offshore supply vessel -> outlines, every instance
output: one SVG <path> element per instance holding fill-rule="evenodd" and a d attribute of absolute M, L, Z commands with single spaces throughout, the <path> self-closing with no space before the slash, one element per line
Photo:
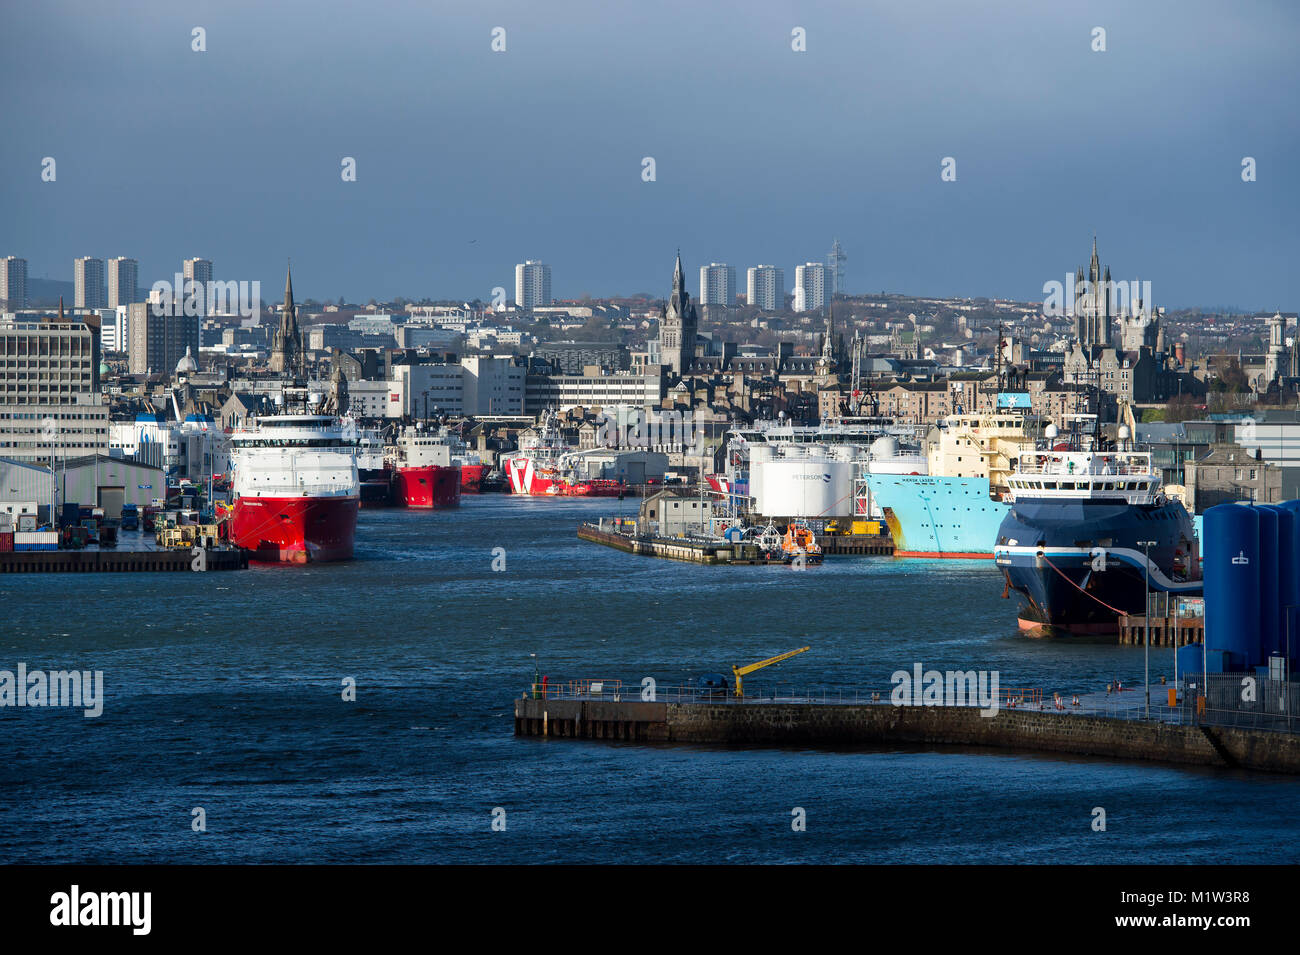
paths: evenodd
<path fill-rule="evenodd" d="M 235 431 L 231 438 L 233 504 L 230 519 L 230 540 L 251 552 L 253 560 L 295 563 L 346 560 L 353 556 L 360 486 L 354 446 L 337 417 L 330 414 L 287 413 L 256 418 L 254 427 Z"/>
<path fill-rule="evenodd" d="M 284 305 L 271 354 L 271 367 L 283 374 L 280 414 L 255 417 L 253 427 L 236 430 L 231 437 L 231 487 L 233 498 L 228 537 L 257 561 L 296 563 L 347 560 L 353 556 L 360 492 L 354 427 L 340 419 L 347 411 L 346 381 L 336 367 L 329 394 L 313 412 L 306 383 L 304 342 L 297 321 L 290 274 L 287 270 Z"/>
<path fill-rule="evenodd" d="M 394 493 L 399 506 L 426 509 L 445 509 L 459 506 L 461 491 L 461 469 L 452 462 L 451 449 L 444 436 L 415 428 L 408 428 L 399 436 L 397 446 L 392 449 L 392 468 L 394 472 Z"/>
<path fill-rule="evenodd" d="M 512 494 L 545 497 L 620 497 L 632 491 L 624 481 L 607 478 L 590 478 L 579 473 L 578 464 L 582 457 L 581 452 L 565 443 L 553 414 L 549 411 L 542 414 L 538 432 L 521 439 L 519 450 L 503 456 L 501 460 Z"/>
<path fill-rule="evenodd" d="M 1145 613 L 1147 591 L 1193 592 L 1200 591 L 1198 546 L 1193 521 L 1181 502 L 1163 494 L 1159 473 L 1147 452 L 1082 447 L 1071 441 L 1069 450 L 1055 450 L 1050 442 L 1041 450 L 1022 454 L 1009 484 L 1012 503 L 997 532 L 994 558 L 1009 591 L 1021 597 L 1020 628 L 1031 632 L 1114 633 L 1121 615 Z M 1121 444 L 1129 429 L 1120 428 Z"/>

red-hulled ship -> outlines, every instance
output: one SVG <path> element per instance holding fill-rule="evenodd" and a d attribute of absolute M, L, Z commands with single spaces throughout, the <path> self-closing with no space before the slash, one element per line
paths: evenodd
<path fill-rule="evenodd" d="M 298 563 L 345 560 L 352 558 L 359 500 L 359 484 L 354 447 L 333 415 L 284 414 L 257 418 L 254 428 L 236 431 L 232 436 L 232 489 L 234 497 L 229 534 L 234 543 L 250 551 L 253 560 Z"/>
<path fill-rule="evenodd" d="M 575 465 L 575 450 L 565 445 L 551 412 L 543 415 L 538 433 L 521 439 L 519 451 L 501 458 L 512 494 L 553 497 L 617 497 L 629 492 L 628 487 L 621 481 L 610 479 L 596 479 L 580 476 Z"/>
<path fill-rule="evenodd" d="M 271 368 L 283 376 L 281 414 L 256 417 L 254 426 L 231 434 L 232 504 L 228 536 L 235 544 L 250 551 L 253 560 L 298 563 L 345 560 L 353 556 L 359 499 L 359 483 L 354 428 L 344 426 L 339 417 L 347 411 L 346 381 L 336 366 L 329 395 L 318 414 L 309 411 L 302 337 L 297 322 L 290 275 L 287 271 L 284 306 L 271 354 Z"/>
<path fill-rule="evenodd" d="M 397 503 L 412 508 L 444 509 L 459 506 L 461 489 L 461 469 L 452 463 L 450 448 L 444 436 L 408 428 L 399 438 L 394 460 L 394 491 Z"/>
<path fill-rule="evenodd" d="M 462 492 L 475 494 L 480 493 L 483 479 L 489 469 L 487 465 L 475 461 L 474 463 L 463 462 L 460 464 L 461 484 Z"/>

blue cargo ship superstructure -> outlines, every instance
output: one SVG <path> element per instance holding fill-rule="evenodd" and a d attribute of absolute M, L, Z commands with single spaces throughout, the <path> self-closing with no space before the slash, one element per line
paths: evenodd
<path fill-rule="evenodd" d="M 889 527 L 897 557 L 991 559 L 998 528 L 1009 509 L 1007 479 L 1020 453 L 1035 448 L 1040 420 L 1029 414 L 1009 410 L 996 412 L 949 415 L 927 438 L 925 456 L 873 451 L 866 480 L 873 503 Z"/>
<path fill-rule="evenodd" d="M 1196 593 L 1200 590 L 1198 545 L 1193 521 L 1181 502 L 1164 495 L 1159 472 L 1146 452 L 1101 449 L 1026 453 L 1009 480 L 1011 505 L 998 530 L 994 556 L 1009 591 L 1021 596 L 1019 616 L 1021 628 L 1033 632 L 1099 633 L 1116 631 L 1120 616 L 1145 613 L 1147 591 Z"/>

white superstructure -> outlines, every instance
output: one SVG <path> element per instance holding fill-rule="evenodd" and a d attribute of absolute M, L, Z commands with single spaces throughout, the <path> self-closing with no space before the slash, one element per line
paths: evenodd
<path fill-rule="evenodd" d="M 451 466 L 451 449 L 444 434 L 407 428 L 398 438 L 396 466 L 406 468 L 438 466 L 443 467 Z"/>
<path fill-rule="evenodd" d="M 1152 466 L 1150 453 L 1130 451 L 1040 451 L 1020 454 L 1014 473 L 1007 479 L 1012 501 L 1025 498 L 1070 500 L 1093 499 L 1121 500 L 1134 505 L 1157 504 L 1161 492 L 1160 471 Z"/>
<path fill-rule="evenodd" d="M 258 417 L 253 428 L 236 430 L 231 437 L 232 487 L 235 497 L 355 497 L 360 493 L 355 440 L 347 434 L 337 418 L 329 415 L 289 414 Z"/>

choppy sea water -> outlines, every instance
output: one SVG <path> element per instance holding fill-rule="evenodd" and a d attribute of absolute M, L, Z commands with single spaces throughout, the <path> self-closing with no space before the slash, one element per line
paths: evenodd
<path fill-rule="evenodd" d="M 760 675 L 800 690 L 831 686 L 887 689 L 890 673 L 913 666 L 998 670 L 1003 684 L 1079 692 L 1142 679 L 1141 649 L 1022 637 L 995 571 L 984 563 L 841 558 L 802 572 L 772 567 L 711 568 L 635 557 L 575 539 L 577 522 L 601 513 L 634 512 L 635 502 L 527 500 L 494 495 L 468 498 L 455 512 L 362 511 L 354 562 L 209 574 L 7 575 L 0 578 L 0 668 L 103 670 L 107 700 L 98 720 L 64 709 L 0 709 L 0 862 L 1007 862 L 1011 863 L 1296 862 L 1300 780 L 1230 771 L 978 750 L 896 748 L 821 750 L 618 744 L 513 737 L 512 702 L 532 679 L 532 652 L 547 676 L 679 682 L 807 644 L 814 649 Z M 1152 654 L 1153 675 L 1172 675 L 1172 652 Z M 1093 807 L 1106 809 L 1107 831 L 1092 831 Z M 806 811 L 807 831 L 791 830 L 793 808 Z M 205 810 L 207 832 L 191 830 L 194 808 Z M 347 677 L 356 680 L 356 702 L 341 699 Z M 505 549 L 506 571 L 491 569 L 497 547 Z M 491 827 L 496 807 L 505 809 L 505 832 Z"/>

